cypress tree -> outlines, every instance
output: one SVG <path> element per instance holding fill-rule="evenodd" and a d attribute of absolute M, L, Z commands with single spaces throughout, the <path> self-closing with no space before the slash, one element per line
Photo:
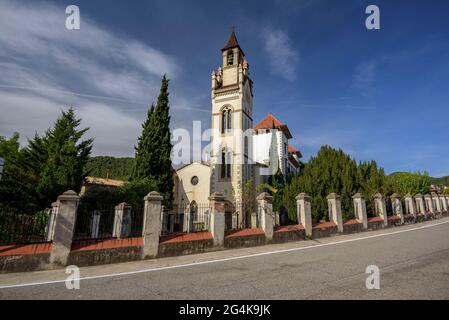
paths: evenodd
<path fill-rule="evenodd" d="M 157 186 L 157 190 L 164 198 L 165 205 L 171 205 L 173 194 L 173 172 L 171 160 L 172 145 L 171 141 L 170 124 L 169 96 L 168 87 L 169 81 L 164 74 L 161 86 L 160 93 L 157 100 L 156 106 L 152 105 L 148 112 L 146 121 L 142 125 L 143 130 L 141 135 L 138 140 L 138 145 L 136 149 L 135 164 L 132 176 L 131 181 L 137 182 L 147 179 L 155 181 Z"/>
<path fill-rule="evenodd" d="M 157 149 L 156 132 L 157 126 L 154 112 L 155 106 L 152 104 L 147 113 L 147 117 L 142 126 L 142 133 L 138 140 L 138 144 L 135 148 L 135 160 L 132 175 L 130 181 L 139 181 L 151 177 L 152 179 L 157 171 L 157 155 L 154 151 Z"/>
<path fill-rule="evenodd" d="M 159 192 L 163 195 L 165 204 L 170 205 L 173 198 L 173 189 L 174 185 L 173 178 L 173 171 L 171 159 L 171 155 L 173 147 L 171 142 L 170 121 L 171 117 L 170 117 L 169 94 L 168 89 L 169 81 L 164 74 L 162 81 L 160 92 L 155 110 L 155 114 L 157 119 L 158 129 L 157 142 L 158 140 L 158 153 L 157 153 L 159 162 L 158 169 L 158 180 Z"/>

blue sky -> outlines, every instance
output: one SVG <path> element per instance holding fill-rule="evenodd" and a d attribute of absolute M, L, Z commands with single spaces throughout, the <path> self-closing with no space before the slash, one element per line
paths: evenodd
<path fill-rule="evenodd" d="M 0 135 L 10 136 L 15 130 L 21 133 L 23 143 L 36 132 L 42 133 L 54 121 L 63 106 L 74 105 L 95 140 L 94 154 L 99 155 L 131 156 L 148 105 L 156 98 L 162 74 L 166 72 L 171 79 L 173 128 L 192 129 L 192 120 L 203 120 L 203 130 L 210 126 L 210 72 L 221 63 L 220 50 L 228 39 L 231 26 L 235 26 L 238 39 L 249 61 L 254 85 L 254 118 L 257 123 L 270 111 L 288 125 L 294 137 L 293 144 L 301 149 L 306 160 L 324 144 L 341 148 L 358 160 L 375 160 L 389 172 L 426 170 L 433 176 L 449 175 L 449 89 L 449 1 L 359 1 L 355 0 L 259 1 L 213 1 L 191 0 L 169 1 L 0 1 Z M 365 27 L 365 8 L 371 4 L 379 5 L 381 12 L 381 31 L 368 31 Z M 81 12 L 81 29 L 76 31 L 65 30 L 65 6 L 77 4 Z"/>

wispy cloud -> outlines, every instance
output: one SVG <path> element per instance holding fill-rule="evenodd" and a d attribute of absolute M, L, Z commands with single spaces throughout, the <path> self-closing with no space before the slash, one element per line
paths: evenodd
<path fill-rule="evenodd" d="M 374 59 L 369 61 L 365 61 L 359 64 L 356 68 L 353 76 L 353 80 L 352 87 L 359 93 L 363 95 L 368 95 L 372 94 L 375 88 L 376 76 L 378 64 Z"/>
<path fill-rule="evenodd" d="M 295 50 L 287 33 L 281 30 L 275 29 L 267 26 L 262 33 L 264 44 L 264 49 L 269 58 L 271 70 L 273 74 L 284 78 L 289 81 L 295 81 L 297 74 L 297 68 L 299 61 L 299 52 Z"/>
<path fill-rule="evenodd" d="M 65 7 L 53 5 L 47 3 L 0 1 L 0 8 L 0 135 L 9 135 L 16 130 L 22 134 L 22 143 L 36 132 L 43 132 L 55 119 L 63 107 L 74 106 L 83 120 L 83 125 L 91 127 L 89 134 L 95 137 L 95 154 L 131 155 L 140 129 L 141 118 L 148 104 L 153 101 L 159 89 L 161 76 L 166 72 L 171 79 L 175 79 L 183 72 L 175 58 L 142 42 L 99 25 L 82 12 L 81 30 L 70 31 L 65 28 Z M 172 102 L 185 98 L 173 96 Z"/>

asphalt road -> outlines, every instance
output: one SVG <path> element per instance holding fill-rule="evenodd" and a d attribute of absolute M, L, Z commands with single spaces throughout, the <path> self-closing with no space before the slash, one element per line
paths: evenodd
<path fill-rule="evenodd" d="M 379 231 L 310 241 L 237 250 L 223 251 L 206 254 L 85 268 L 81 268 L 81 278 L 88 277 L 80 282 L 80 290 L 68 290 L 63 280 L 68 276 L 61 270 L 18 274 L 0 275 L 0 299 L 449 299 L 449 218 L 440 220 Z M 364 284 L 368 276 L 365 272 L 368 265 L 377 265 L 380 269 L 380 290 L 368 290 Z M 54 280 L 56 283 L 41 283 Z M 41 282 L 36 285 L 27 285 Z"/>

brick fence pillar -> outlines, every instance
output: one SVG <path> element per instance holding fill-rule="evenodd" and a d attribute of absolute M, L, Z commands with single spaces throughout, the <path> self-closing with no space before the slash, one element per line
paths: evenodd
<path fill-rule="evenodd" d="M 128 237 L 131 233 L 131 215 L 132 207 L 126 203 L 121 203 L 115 207 L 115 212 L 113 230 L 113 237 L 118 238 L 124 238 Z"/>
<path fill-rule="evenodd" d="M 53 241 L 56 223 L 56 218 L 59 212 L 59 208 L 60 204 L 57 200 L 56 202 L 52 203 L 52 208 L 51 212 L 49 216 L 47 227 L 47 241 L 49 242 Z"/>
<path fill-rule="evenodd" d="M 77 210 L 80 198 L 76 192 L 72 191 L 67 191 L 58 197 L 57 203 L 59 203 L 58 210 L 55 220 L 53 243 L 53 249 L 51 253 L 50 260 L 51 265 L 56 266 L 66 266 L 67 264 L 71 248 L 74 232 L 76 220 Z"/>
<path fill-rule="evenodd" d="M 435 213 L 435 209 L 433 203 L 433 201 L 431 195 L 427 194 L 424 197 L 425 202 L 427 209 L 426 211 L 432 215 Z"/>
<path fill-rule="evenodd" d="M 401 199 L 399 195 L 395 193 L 390 197 L 391 201 L 393 214 L 397 216 L 401 219 L 401 224 L 404 224 L 405 221 L 404 220 L 403 209 Z"/>
<path fill-rule="evenodd" d="M 220 193 L 213 193 L 209 198 L 210 205 L 211 209 L 210 226 L 210 231 L 212 234 L 214 241 L 214 245 L 221 247 L 224 245 L 225 221 L 225 200 L 224 196 Z"/>
<path fill-rule="evenodd" d="M 415 199 L 417 214 L 424 214 L 425 216 L 427 215 L 424 203 L 424 200 L 422 194 L 419 194 L 415 195 Z"/>
<path fill-rule="evenodd" d="M 261 219 L 261 226 L 266 236 L 267 240 L 271 241 L 273 237 L 275 220 L 273 211 L 272 206 L 272 196 L 265 192 L 260 194 L 257 198 L 258 203 L 258 207 L 261 213 L 260 215 Z"/>
<path fill-rule="evenodd" d="M 310 196 L 305 193 L 301 193 L 296 197 L 297 205 L 297 216 L 298 224 L 302 225 L 305 229 L 306 237 L 312 237 L 312 231 L 313 229 L 311 211 L 311 200 Z"/>
<path fill-rule="evenodd" d="M 337 226 L 338 232 L 343 233 L 342 211 L 341 208 L 341 199 L 339 195 L 335 193 L 331 193 L 327 198 L 328 202 L 328 210 L 330 221 L 335 223 Z"/>
<path fill-rule="evenodd" d="M 161 231 L 161 219 L 162 203 L 163 197 L 157 192 L 153 191 L 148 194 L 144 199 L 144 216 L 143 229 L 144 245 L 142 255 L 143 259 L 153 258 L 157 256 L 158 252 L 159 244 L 159 239 Z"/>
<path fill-rule="evenodd" d="M 435 213 L 437 213 L 441 215 L 443 211 L 442 208 L 441 203 L 439 199 L 439 195 L 437 193 L 433 192 L 431 193 L 432 201 L 432 202 L 434 206 Z"/>
<path fill-rule="evenodd" d="M 359 222 L 363 224 L 363 229 L 367 229 L 368 227 L 367 212 L 366 206 L 366 202 L 363 195 L 360 193 L 358 193 L 353 196 L 354 210 L 356 218 Z"/>
<path fill-rule="evenodd" d="M 443 212 L 448 212 L 448 204 L 446 199 L 444 195 L 440 195 L 439 197 L 442 207 Z"/>
<path fill-rule="evenodd" d="M 405 203 L 405 212 L 406 214 L 413 215 L 416 220 L 417 212 L 415 204 L 415 203 L 411 194 L 407 194 L 404 199 Z"/>
<path fill-rule="evenodd" d="M 374 196 L 375 207 L 375 211 L 376 215 L 382 218 L 384 222 L 384 226 L 388 226 L 388 219 L 386 207 L 385 199 L 383 195 L 379 193 Z"/>
<path fill-rule="evenodd" d="M 257 214 L 256 212 L 252 212 L 251 215 L 251 227 L 252 229 L 256 229 L 258 227 Z"/>

